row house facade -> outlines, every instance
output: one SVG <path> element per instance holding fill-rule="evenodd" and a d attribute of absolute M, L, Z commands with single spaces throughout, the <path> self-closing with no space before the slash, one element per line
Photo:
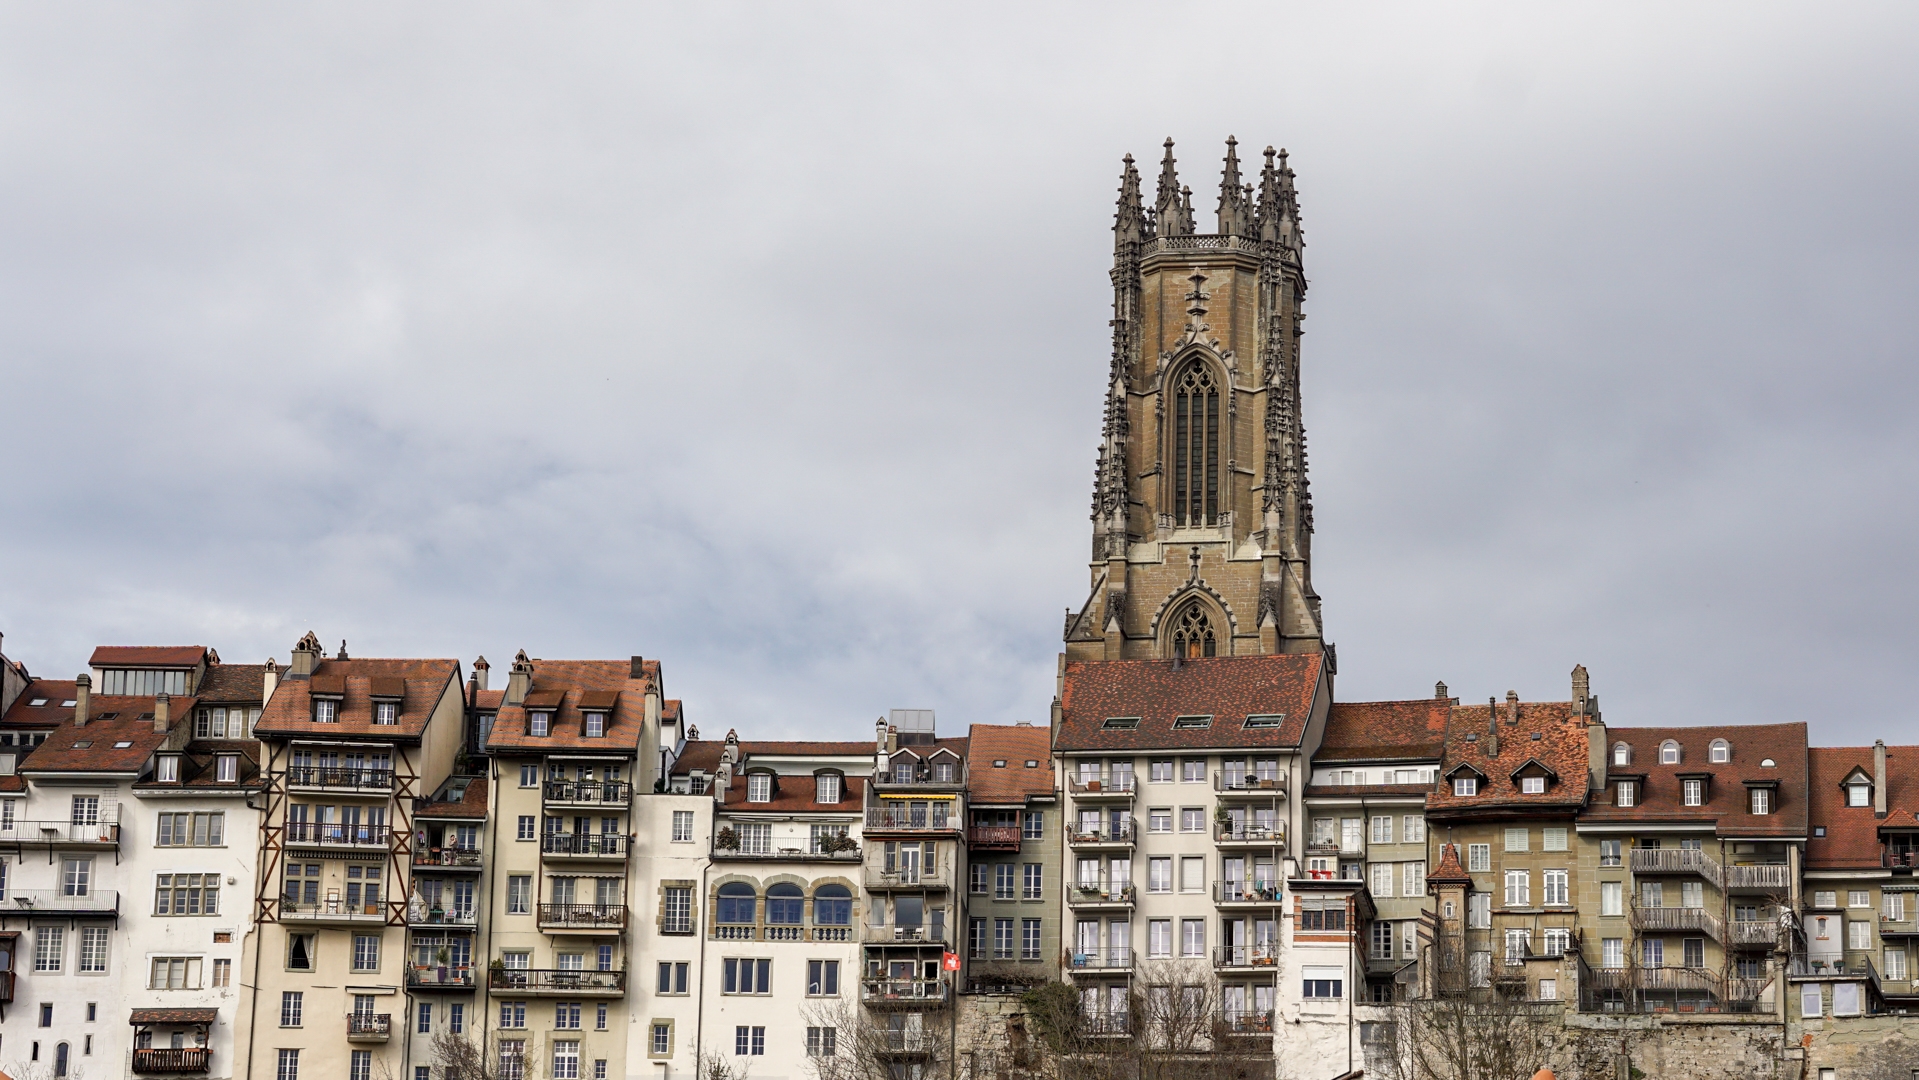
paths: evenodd
<path fill-rule="evenodd" d="M 1788 1012 L 1805 1022 L 1882 1011 L 1907 1012 L 1919 1007 L 1919 982 L 1913 967 L 1919 960 L 1919 887 L 1913 872 L 1919 861 L 1919 747 L 1878 742 L 1868 747 L 1815 747 L 1810 750 L 1809 785 L 1812 830 L 1806 840 L 1802 891 L 1798 894 L 1801 940 L 1789 974 Z"/>

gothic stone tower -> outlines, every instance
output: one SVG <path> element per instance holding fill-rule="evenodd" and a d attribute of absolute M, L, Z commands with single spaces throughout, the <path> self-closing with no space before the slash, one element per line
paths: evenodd
<path fill-rule="evenodd" d="M 1091 592 L 1080 612 L 1066 616 L 1065 647 L 1070 660 L 1220 656 L 1319 651 L 1322 647 L 1320 606 L 1310 576 L 1312 518 L 1300 402 L 1299 354 L 1304 249 L 1293 178 L 1284 153 L 1267 150 L 1257 189 L 1241 180 L 1235 141 L 1229 137 L 1220 189 L 1217 232 L 1196 234 L 1190 189 L 1180 187 L 1168 138 L 1154 207 L 1146 209 L 1132 157 L 1125 158 L 1115 229 L 1112 360 L 1094 491 Z"/>

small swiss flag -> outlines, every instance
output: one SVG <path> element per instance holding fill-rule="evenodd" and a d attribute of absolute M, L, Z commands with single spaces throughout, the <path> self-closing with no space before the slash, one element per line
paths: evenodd
<path fill-rule="evenodd" d="M 943 952 L 942 959 L 942 970 L 949 972 L 957 972 L 960 968 L 960 958 L 958 954 L 951 952 Z"/>

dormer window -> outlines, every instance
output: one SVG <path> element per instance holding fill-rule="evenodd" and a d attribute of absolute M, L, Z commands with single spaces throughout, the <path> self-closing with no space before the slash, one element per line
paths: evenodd
<path fill-rule="evenodd" d="M 1866 807 L 1871 805 L 1871 784 L 1861 781 L 1856 781 L 1847 785 L 1846 805 L 1850 807 Z"/>
<path fill-rule="evenodd" d="M 842 776 L 837 773 L 822 773 L 816 775 L 816 788 L 815 803 L 822 805 L 833 805 L 841 802 Z"/>
<path fill-rule="evenodd" d="M 1475 797 L 1478 793 L 1478 777 L 1467 775 L 1453 778 L 1453 794 L 1457 797 Z"/>
<path fill-rule="evenodd" d="M 953 783 L 956 775 L 956 764 L 948 759 L 935 763 L 934 770 L 935 781 L 939 783 Z"/>
<path fill-rule="evenodd" d="M 1544 794 L 1546 789 L 1546 778 L 1542 776 L 1525 776 L 1520 779 L 1521 794 Z"/>
<path fill-rule="evenodd" d="M 1756 816 L 1771 815 L 1774 803 L 1774 793 L 1770 788 L 1755 787 L 1750 790 L 1750 813 Z"/>
<path fill-rule="evenodd" d="M 377 725 L 396 725 L 398 721 L 398 703 L 390 701 L 379 701 L 374 703 L 373 722 Z"/>
<path fill-rule="evenodd" d="M 15 775 L 17 756 L 12 753 L 0 754 L 0 776 L 8 776 Z"/>
<path fill-rule="evenodd" d="M 326 698 L 313 700 L 313 718 L 315 723 L 330 724 L 338 722 L 340 702 L 334 699 Z"/>
<path fill-rule="evenodd" d="M 772 801 L 773 783 L 773 774 L 765 772 L 748 773 L 747 780 L 747 802 L 752 803 L 768 803 Z"/>
<path fill-rule="evenodd" d="M 1716 739 L 1711 742 L 1709 750 L 1709 762 L 1717 764 L 1730 762 L 1730 743 L 1724 739 Z"/>
<path fill-rule="evenodd" d="M 584 733 L 587 738 L 599 738 L 605 736 L 606 714 L 602 712 L 586 712 L 584 716 Z"/>
<path fill-rule="evenodd" d="M 900 784 L 908 784 L 913 781 L 914 771 L 914 763 L 910 761 L 899 761 L 893 765 L 893 782 Z"/>
<path fill-rule="evenodd" d="M 180 759 L 178 755 L 162 755 L 157 758 L 155 778 L 157 782 L 178 782 L 180 778 Z"/>
<path fill-rule="evenodd" d="M 1691 807 L 1699 807 L 1704 805 L 1705 783 L 1704 779 L 1687 779 L 1682 781 L 1682 801 L 1684 806 Z"/>
<path fill-rule="evenodd" d="M 1622 807 L 1632 807 L 1636 805 L 1636 781 L 1622 780 L 1616 783 L 1615 792 L 1615 805 Z"/>
<path fill-rule="evenodd" d="M 1631 762 L 1631 749 L 1629 745 L 1623 742 L 1617 744 L 1613 747 L 1612 764 L 1616 766 L 1628 766 Z"/>
<path fill-rule="evenodd" d="M 1681 752 L 1679 744 L 1674 740 L 1666 740 L 1660 746 L 1660 764 L 1678 764 L 1681 760 Z"/>
<path fill-rule="evenodd" d="M 237 783 L 239 767 L 239 754 L 217 754 L 215 758 L 215 778 L 218 783 Z"/>
<path fill-rule="evenodd" d="M 550 733 L 552 713 L 544 711 L 529 712 L 529 732 L 530 736 L 544 737 Z"/>

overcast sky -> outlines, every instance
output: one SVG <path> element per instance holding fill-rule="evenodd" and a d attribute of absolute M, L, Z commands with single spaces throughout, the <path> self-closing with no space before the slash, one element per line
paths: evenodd
<path fill-rule="evenodd" d="M 0 10 L 0 615 L 7 653 L 43 676 L 72 677 L 95 644 L 208 643 L 230 662 L 282 657 L 306 629 L 359 655 L 489 657 L 500 680 L 510 657 L 659 657 L 668 688 L 707 735 L 859 737 L 887 707 L 933 707 L 942 726 L 1046 719 L 1064 609 L 1085 598 L 1090 489 L 1108 347 L 1110 224 L 1122 153 L 1151 161 L 1169 134 L 1209 229 L 1225 137 L 1291 150 L 1309 243 L 1305 392 L 1317 521 L 1315 572 L 1345 700 L 1427 696 L 1440 678 L 1461 698 L 1565 699 L 1572 665 L 1587 664 L 1611 725 L 1809 721 L 1815 742 L 1916 740 L 1919 249 L 1919 10 L 1907 5 L 1123 7 L 1030 4 L 926 8 L 801 5 L 15 5 Z"/>

